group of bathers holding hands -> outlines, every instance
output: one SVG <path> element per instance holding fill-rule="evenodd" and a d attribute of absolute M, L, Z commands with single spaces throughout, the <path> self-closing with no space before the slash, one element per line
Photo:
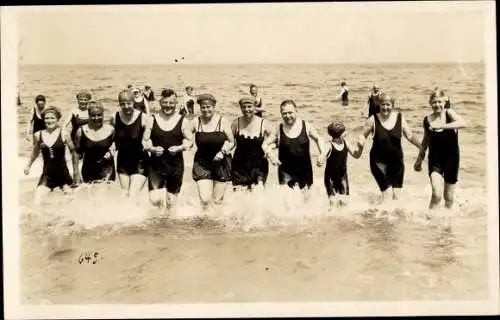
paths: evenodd
<path fill-rule="evenodd" d="M 138 106 L 138 90 L 130 89 L 122 90 L 118 96 L 119 110 L 112 117 L 110 123 L 104 123 L 104 109 L 101 103 L 93 100 L 89 92 L 84 91 L 77 94 L 78 106 L 60 127 L 61 112 L 55 107 L 45 107 L 45 96 L 37 96 L 31 126 L 33 141 L 33 150 L 24 174 L 29 174 L 30 167 L 41 151 L 43 158 L 43 171 L 38 184 L 35 200 L 38 204 L 46 193 L 57 187 L 64 189 L 71 185 L 115 180 L 116 172 L 121 187 L 129 197 L 137 196 L 147 182 L 151 204 L 171 210 L 181 189 L 184 172 L 183 152 L 197 145 L 191 175 L 197 185 L 201 204 L 206 209 L 222 202 L 229 181 L 236 190 L 250 190 L 266 184 L 270 163 L 278 167 L 279 184 L 302 189 L 306 195 L 313 182 L 312 158 L 310 152 L 310 140 L 314 141 L 320 151 L 315 163 L 322 167 L 325 163 L 324 184 L 332 206 L 342 204 L 349 194 L 347 162 L 348 153 L 355 158 L 360 158 L 368 135 L 373 135 L 373 143 L 369 154 L 371 171 L 382 193 L 383 200 L 396 199 L 402 187 L 405 168 L 401 141 L 402 135 L 420 150 L 413 169 L 420 172 L 428 148 L 428 168 L 432 190 L 430 209 L 435 208 L 444 196 L 446 208 L 452 208 L 459 167 L 459 150 L 457 130 L 465 126 L 464 120 L 451 108 L 445 92 L 436 88 L 428 98 L 432 112 L 423 119 L 424 135 L 421 141 L 415 136 L 401 113 L 394 111 L 394 99 L 374 86 L 374 93 L 369 97 L 370 114 L 356 143 L 347 139 L 344 125 L 338 120 L 327 126 L 329 142 L 325 142 L 313 125 L 299 117 L 294 100 L 285 100 L 280 105 L 281 123 L 277 127 L 262 118 L 262 100 L 256 97 L 256 86 L 252 86 L 249 95 L 244 95 L 238 100 L 242 115 L 231 122 L 217 112 L 215 96 L 207 93 L 191 97 L 199 106 L 199 116 L 188 119 L 185 107 L 180 108 L 177 94 L 172 89 L 164 89 L 159 98 L 160 111 L 150 112 Z M 65 158 L 66 146 L 71 151 L 74 177 L 69 174 Z M 79 171 L 79 162 L 83 158 L 82 169 Z M 117 151 L 116 168 L 114 158 Z"/>

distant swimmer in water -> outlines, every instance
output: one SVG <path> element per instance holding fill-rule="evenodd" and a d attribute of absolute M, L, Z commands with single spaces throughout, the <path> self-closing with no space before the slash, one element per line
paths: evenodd
<path fill-rule="evenodd" d="M 378 86 L 374 85 L 372 93 L 369 95 L 368 100 L 368 118 L 375 114 L 379 113 L 380 112 L 379 99 L 379 95 L 381 94 L 380 89 Z"/>
<path fill-rule="evenodd" d="M 120 110 L 112 117 L 111 122 L 115 129 L 114 140 L 117 151 L 117 169 L 119 181 L 122 189 L 126 191 L 126 195 L 130 197 L 136 196 L 140 192 L 144 186 L 148 175 L 147 171 L 148 167 L 149 157 L 148 153 L 144 150 L 142 142 L 145 127 L 149 117 L 144 113 L 134 108 L 134 95 L 128 90 L 119 92 L 118 99 Z"/>
<path fill-rule="evenodd" d="M 133 95 L 134 107 L 136 109 L 148 115 L 150 114 L 150 110 L 148 101 L 144 96 L 139 88 L 133 88 L 131 91 Z"/>
<path fill-rule="evenodd" d="M 27 131 L 27 139 L 33 139 L 33 135 L 37 132 L 45 129 L 45 123 L 42 117 L 42 113 L 45 107 L 46 103 L 46 97 L 43 95 L 37 95 L 35 98 L 35 105 L 33 108 L 33 114 L 31 119 L 28 124 Z"/>
<path fill-rule="evenodd" d="M 234 137 L 231 128 L 230 122 L 215 112 L 216 100 L 212 94 L 202 94 L 198 96 L 197 101 L 200 107 L 201 115 L 194 120 L 195 141 L 197 148 L 194 158 L 192 173 L 193 179 L 197 184 L 200 199 L 204 209 L 208 209 L 211 204 L 220 204 L 223 200 L 227 184 L 231 179 L 231 151 L 234 145 Z"/>
<path fill-rule="evenodd" d="M 236 142 L 236 146 L 233 157 L 232 164 L 232 181 L 234 188 L 243 187 L 248 189 L 252 189 L 258 185 L 263 186 L 266 182 L 269 170 L 268 161 L 262 148 L 265 137 L 274 135 L 272 126 L 265 120 L 255 114 L 256 102 L 252 96 L 243 96 L 239 101 L 240 108 L 243 115 L 234 120 L 231 127 Z"/>
<path fill-rule="evenodd" d="M 408 141 L 418 148 L 420 148 L 420 143 L 416 136 L 415 136 L 401 113 L 393 111 L 394 105 L 394 101 L 387 93 L 382 93 L 379 98 L 381 111 L 374 115 L 367 120 L 362 133 L 359 138 L 358 146 L 362 152 L 366 140 L 369 135 L 373 133 L 373 142 L 370 154 L 370 167 L 372 174 L 376 181 L 381 192 L 384 201 L 388 198 L 391 191 L 393 199 L 399 199 L 399 192 L 403 186 L 404 174 L 405 169 L 401 142 L 401 138 L 403 134 Z"/>
<path fill-rule="evenodd" d="M 343 106 L 347 106 L 349 103 L 349 91 L 346 82 L 342 81 L 341 84 L 340 100 L 341 100 Z"/>
<path fill-rule="evenodd" d="M 324 174 L 324 183 L 330 202 L 330 206 L 345 204 L 345 197 L 349 195 L 349 188 L 347 164 L 348 153 L 355 158 L 360 158 L 361 154 L 361 150 L 350 143 L 346 138 L 345 127 L 342 122 L 332 122 L 327 129 L 329 135 L 332 139 L 325 150 L 326 166 Z M 324 158 L 321 162 L 325 162 Z"/>
<path fill-rule="evenodd" d="M 72 153 L 74 180 L 77 183 L 81 181 L 76 160 L 77 157 L 74 146 L 71 140 L 59 125 L 61 114 L 58 108 L 52 107 L 48 107 L 43 110 L 42 115 L 46 128 L 34 134 L 34 146 L 28 163 L 24 170 L 25 175 L 29 174 L 31 166 L 41 152 L 43 159 L 43 167 L 42 174 L 39 180 L 34 199 L 35 204 L 40 204 L 45 195 L 50 191 L 57 187 L 66 192 L 68 186 L 73 185 L 73 180 L 69 173 L 66 161 L 66 146 Z"/>
<path fill-rule="evenodd" d="M 88 113 L 88 104 L 92 97 L 90 92 L 84 90 L 76 94 L 76 98 L 78 103 L 78 107 L 72 110 L 69 115 L 67 119 L 65 120 L 63 125 L 63 129 L 68 128 L 66 127 L 71 126 L 71 131 L 70 135 L 73 142 L 75 138 L 78 128 L 89 122 Z"/>
<path fill-rule="evenodd" d="M 433 112 L 425 117 L 423 121 L 424 133 L 419 154 L 414 166 L 415 171 L 420 172 L 427 148 L 429 149 L 428 164 L 428 172 L 432 189 L 432 194 L 429 206 L 430 210 L 436 208 L 444 197 L 446 208 L 453 208 L 455 184 L 458 180 L 460 154 L 458 138 L 458 129 L 466 128 L 466 121 L 451 108 L 445 109 L 446 103 L 450 101 L 443 90 L 437 90 L 430 95 L 429 102 Z"/>
<path fill-rule="evenodd" d="M 322 139 L 312 124 L 300 119 L 297 115 L 297 108 L 294 100 L 286 100 L 281 103 L 280 112 L 283 120 L 273 135 L 265 139 L 263 146 L 265 152 L 271 163 L 278 166 L 278 177 L 280 185 L 288 185 L 291 189 L 297 186 L 301 189 L 305 188 L 309 189 L 313 183 L 313 178 L 312 165 L 310 151 L 310 140 L 315 141 L 320 153 L 317 163 L 319 166 L 323 165 L 324 153 L 325 146 Z M 278 148 L 278 160 L 275 159 L 272 150 L 276 144 Z"/>
<path fill-rule="evenodd" d="M 83 161 L 81 173 L 84 183 L 90 183 L 106 181 L 114 181 L 116 177 L 114 162 L 114 147 L 113 143 L 114 137 L 114 128 L 109 124 L 104 122 L 104 108 L 100 102 L 91 101 L 88 106 L 89 123 L 80 127 L 76 132 L 75 143 L 76 151 L 83 157 Z"/>
<path fill-rule="evenodd" d="M 174 91 L 169 89 L 165 89 L 159 101 L 162 110 L 157 114 L 151 116 L 147 122 L 143 138 L 143 144 L 146 150 L 151 153 L 148 174 L 148 185 L 150 202 L 154 205 L 160 207 L 165 206 L 167 210 L 171 210 L 175 204 L 178 195 L 182 187 L 184 171 L 184 163 L 183 152 L 189 150 L 193 145 L 193 132 L 192 123 L 183 116 L 176 113 L 176 109 L 178 101 Z"/>
<path fill-rule="evenodd" d="M 250 87 L 249 91 L 252 97 L 254 97 L 254 98 L 256 102 L 256 109 L 255 113 L 257 116 L 262 118 L 265 111 L 263 103 L 262 98 L 258 92 L 258 88 L 256 85 L 252 84 Z"/>
<path fill-rule="evenodd" d="M 188 86 L 185 88 L 185 92 L 179 113 L 182 115 L 190 117 L 190 116 L 194 116 L 194 105 L 197 98 L 194 92 L 194 88 L 192 86 Z"/>
<path fill-rule="evenodd" d="M 149 102 L 155 101 L 155 95 L 150 85 L 145 85 L 143 94 L 145 99 Z"/>

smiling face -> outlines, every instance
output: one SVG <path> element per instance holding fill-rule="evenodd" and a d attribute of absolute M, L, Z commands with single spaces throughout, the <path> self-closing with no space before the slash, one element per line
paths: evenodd
<path fill-rule="evenodd" d="M 45 107 L 46 103 L 45 101 L 40 99 L 41 100 L 37 100 L 36 103 L 36 107 L 37 105 L 38 110 L 42 111 Z"/>
<path fill-rule="evenodd" d="M 434 97 L 430 102 L 432 108 L 434 113 L 439 113 L 443 110 L 447 100 L 446 97 Z"/>
<path fill-rule="evenodd" d="M 103 110 L 99 108 L 91 108 L 93 107 L 89 108 L 89 122 L 94 126 L 98 128 L 102 127 L 103 123 L 104 115 Z"/>
<path fill-rule="evenodd" d="M 134 104 L 133 95 L 128 91 L 123 91 L 119 94 L 118 99 L 119 105 L 124 115 L 130 116 L 133 115 L 134 111 Z"/>
<path fill-rule="evenodd" d="M 379 102 L 380 110 L 380 114 L 385 117 L 388 117 L 391 113 L 393 109 L 393 102 L 391 98 L 387 95 L 383 94 L 380 98 Z"/>
<path fill-rule="evenodd" d="M 84 96 L 78 96 L 77 99 L 78 104 L 79 108 L 83 110 L 87 109 L 88 105 L 88 104 L 90 100 L 88 97 Z"/>
<path fill-rule="evenodd" d="M 169 115 L 169 116 L 174 114 L 176 109 L 177 103 L 177 98 L 173 95 L 169 97 L 162 97 L 159 102 L 160 104 L 161 110 L 165 115 Z"/>
<path fill-rule="evenodd" d="M 240 103 L 240 108 L 243 116 L 248 119 L 250 119 L 254 116 L 256 107 L 254 103 L 247 101 Z"/>
<path fill-rule="evenodd" d="M 296 113 L 296 107 L 291 104 L 285 104 L 285 105 L 281 107 L 281 111 L 280 112 L 283 120 L 285 124 L 292 125 L 295 121 L 297 116 Z"/>
<path fill-rule="evenodd" d="M 52 130 L 50 129 L 54 129 L 58 126 L 58 122 L 59 120 L 57 116 L 54 112 L 47 112 L 44 116 L 44 122 L 47 129 Z"/>
<path fill-rule="evenodd" d="M 212 100 L 203 100 L 199 102 L 201 115 L 204 119 L 208 120 L 211 119 L 214 113 L 215 105 Z"/>

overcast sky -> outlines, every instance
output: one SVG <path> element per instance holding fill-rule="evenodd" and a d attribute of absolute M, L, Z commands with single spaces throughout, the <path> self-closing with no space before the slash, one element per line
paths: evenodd
<path fill-rule="evenodd" d="M 483 12 L 466 4 L 448 3 L 435 4 L 413 2 L 409 4 L 386 3 L 382 4 L 353 3 L 335 4 L 322 3 L 308 4 L 260 4 L 125 6 L 81 6 L 20 8 L 18 12 L 18 34 L 21 41 L 19 52 L 23 64 L 171 64 L 176 58 L 185 57 L 184 63 L 322 63 L 438 62 L 480 62 L 484 57 L 484 29 Z"/>

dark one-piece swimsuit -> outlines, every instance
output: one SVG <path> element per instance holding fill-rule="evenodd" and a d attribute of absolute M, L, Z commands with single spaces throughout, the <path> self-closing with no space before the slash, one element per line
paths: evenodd
<path fill-rule="evenodd" d="M 164 150 L 161 156 L 157 156 L 151 153 L 150 162 L 148 185 L 150 191 L 162 188 L 166 188 L 167 191 L 172 194 L 176 194 L 180 192 L 183 180 L 184 166 L 183 153 L 179 152 L 173 155 L 169 153 L 168 148 L 181 145 L 184 138 L 182 131 L 182 126 L 184 118 L 182 115 L 173 129 L 166 131 L 160 128 L 158 124 L 155 116 L 153 116 L 153 125 L 150 136 L 153 146 L 161 146 Z"/>
<path fill-rule="evenodd" d="M 70 176 L 65 157 L 66 146 L 63 141 L 60 132 L 53 145 L 49 147 L 44 143 L 43 138 L 42 131 L 39 132 L 40 138 L 40 148 L 43 159 L 43 168 L 42 173 L 37 186 L 45 186 L 52 190 L 57 187 L 61 188 L 65 185 L 69 186 L 73 185 L 73 180 Z"/>
<path fill-rule="evenodd" d="M 73 114 L 71 118 L 72 129 L 71 132 L 71 138 L 73 142 L 75 141 L 76 133 L 78 129 L 82 126 L 86 124 L 88 124 L 89 120 L 88 118 L 84 119 L 81 118 L 77 115 Z"/>
<path fill-rule="evenodd" d="M 263 120 L 261 120 L 261 126 L 259 136 L 253 137 L 249 137 L 241 134 L 239 130 L 239 118 L 238 118 L 236 138 L 235 136 L 236 146 L 232 162 L 232 184 L 235 186 L 243 186 L 250 187 L 262 181 L 263 185 L 266 182 L 269 170 L 268 162 L 262 149 L 262 144 L 264 140 L 263 129 Z"/>
<path fill-rule="evenodd" d="M 313 183 L 313 176 L 311 159 L 310 154 L 310 143 L 306 128 L 305 121 L 302 121 L 302 129 L 298 137 L 294 138 L 290 138 L 284 134 L 282 123 L 280 126 L 279 148 L 278 149 L 279 159 L 281 163 L 278 168 L 278 179 L 280 184 L 286 184 L 292 188 L 297 185 L 302 189 L 306 187 L 310 187 Z"/>
<path fill-rule="evenodd" d="M 144 130 L 142 123 L 142 111 L 134 122 L 128 125 L 122 122 L 118 111 L 116 117 L 115 132 L 114 139 L 118 154 L 117 157 L 117 172 L 120 174 L 130 175 L 139 174 L 147 177 L 148 162 L 149 158 L 148 153 L 143 148 L 142 141 Z"/>
<path fill-rule="evenodd" d="M 45 123 L 43 118 L 39 118 L 37 115 L 35 110 L 33 110 L 33 115 L 32 122 L 33 128 L 32 133 L 34 134 L 39 131 L 43 130 L 46 128 Z"/>
<path fill-rule="evenodd" d="M 84 182 L 88 183 L 106 180 L 114 181 L 116 176 L 114 164 L 114 159 L 112 156 L 107 159 L 106 160 L 105 155 L 109 150 L 113 142 L 113 132 L 107 137 L 101 140 L 97 141 L 92 140 L 86 136 L 85 132 L 81 130 L 82 134 L 81 135 L 80 146 L 78 152 L 83 155 L 82 176 Z"/>
<path fill-rule="evenodd" d="M 401 144 L 402 130 L 402 117 L 401 113 L 398 113 L 396 122 L 394 127 L 390 130 L 385 129 L 380 122 L 377 115 L 374 116 L 375 128 L 373 139 L 373 144 L 370 153 L 370 167 L 372 174 L 376 181 L 379 188 L 382 192 L 390 187 L 397 188 L 402 188 L 405 168 L 403 158 L 403 152 Z"/>
<path fill-rule="evenodd" d="M 432 172 L 436 172 L 443 176 L 445 183 L 454 184 L 458 181 L 460 155 L 457 130 L 453 130 L 449 129 L 438 132 L 430 130 L 428 118 L 426 116 L 423 122 L 424 128 L 429 136 L 429 145 L 428 168 L 429 176 Z M 446 123 L 452 122 L 447 112 L 446 111 Z"/>
<path fill-rule="evenodd" d="M 204 132 L 202 126 L 201 119 L 198 119 L 198 129 L 195 135 L 195 140 L 197 148 L 194 158 L 192 173 L 193 180 L 196 181 L 207 179 L 220 182 L 226 182 L 231 180 L 231 155 L 225 155 L 223 159 L 218 161 L 214 160 L 215 155 L 220 151 L 227 138 L 225 134 L 221 129 L 221 118 L 220 118 L 214 132 Z"/>
<path fill-rule="evenodd" d="M 349 189 L 347 169 L 347 164 L 348 150 L 344 140 L 343 142 L 344 146 L 342 150 L 337 150 L 334 146 L 332 142 L 331 147 L 332 150 L 330 155 L 327 160 L 326 165 L 324 176 L 324 183 L 328 196 L 332 196 L 336 194 L 345 195 L 349 195 Z"/>

